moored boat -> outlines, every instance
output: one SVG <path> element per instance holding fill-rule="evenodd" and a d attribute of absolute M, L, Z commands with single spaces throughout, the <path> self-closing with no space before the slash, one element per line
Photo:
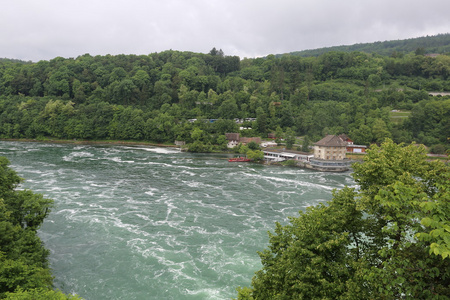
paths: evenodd
<path fill-rule="evenodd" d="M 248 158 L 244 157 L 236 157 L 228 159 L 229 162 L 247 162 L 252 161 Z"/>

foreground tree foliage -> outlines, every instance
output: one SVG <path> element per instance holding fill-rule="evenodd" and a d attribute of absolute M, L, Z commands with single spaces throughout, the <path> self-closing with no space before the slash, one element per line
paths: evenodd
<path fill-rule="evenodd" d="M 252 279 L 252 288 L 238 288 L 238 299 L 434 299 L 450 299 L 450 226 L 449 167 L 439 162 L 430 162 L 426 160 L 424 147 L 412 145 L 398 145 L 387 139 L 380 147 L 374 145 L 368 152 L 363 163 L 355 163 L 353 176 L 360 189 L 346 187 L 333 193 L 333 199 L 327 204 L 308 208 L 297 217 L 290 218 L 290 224 L 283 226 L 277 222 L 274 233 L 269 233 L 270 243 L 269 248 L 259 253 L 263 267 Z"/>
<path fill-rule="evenodd" d="M 18 185 L 23 181 L 12 169 L 8 167 L 9 163 L 6 158 L 0 156 L 0 298 L 15 299 L 78 299 L 77 297 L 67 296 L 59 292 L 52 291 L 52 276 L 47 262 L 48 251 L 43 245 L 36 232 L 49 212 L 53 202 L 39 194 L 35 194 L 28 190 L 17 190 Z"/>
<path fill-rule="evenodd" d="M 57 291 L 46 289 L 33 289 L 25 291 L 19 289 L 16 293 L 6 293 L 6 300 L 78 300 L 82 298 L 72 295 L 64 295 L 61 291 Z"/>

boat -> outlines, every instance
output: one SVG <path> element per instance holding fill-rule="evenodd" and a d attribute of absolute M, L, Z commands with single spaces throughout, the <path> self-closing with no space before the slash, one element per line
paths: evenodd
<path fill-rule="evenodd" d="M 251 161 L 251 159 L 244 157 L 236 157 L 228 159 L 229 162 L 247 162 Z"/>

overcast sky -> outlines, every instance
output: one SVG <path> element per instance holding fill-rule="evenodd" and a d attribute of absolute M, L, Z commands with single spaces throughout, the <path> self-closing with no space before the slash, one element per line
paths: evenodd
<path fill-rule="evenodd" d="M 53 0 L 2 0 L 0 6 L 0 57 L 37 61 L 50 59 L 60 56 L 68 58 L 88 53 L 92 55 L 121 54 L 147 54 L 171 49 L 175 50 L 207 53 L 214 47 L 223 50 L 225 54 L 251 58 L 315 48 L 411 38 L 450 32 L 450 0 L 429 0 L 425 1 L 407 0 L 271 0 Z"/>

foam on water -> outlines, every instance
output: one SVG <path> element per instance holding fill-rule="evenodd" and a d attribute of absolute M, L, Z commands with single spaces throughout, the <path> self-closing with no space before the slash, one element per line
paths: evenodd
<path fill-rule="evenodd" d="M 141 150 L 155 153 L 162 154 L 171 154 L 180 153 L 180 150 L 175 148 L 167 147 L 146 147 L 139 146 L 135 147 L 121 147 L 124 149 Z"/>
<path fill-rule="evenodd" d="M 224 156 L 181 153 L 171 148 L 59 145 L 0 142 L 0 153 L 4 153 L 21 176 L 28 180 L 20 188 L 29 188 L 55 200 L 55 208 L 40 230 L 40 235 L 51 252 L 50 262 L 56 278 L 55 285 L 66 293 L 75 292 L 88 299 L 228 299 L 236 296 L 235 287 L 249 285 L 254 272 L 261 268 L 259 257 L 256 252 L 264 249 L 268 242 L 267 230 L 273 231 L 275 222 L 288 223 L 287 217 L 296 215 L 300 209 L 331 199 L 331 189 L 354 183 L 348 174 L 327 174 L 298 169 L 248 164 L 229 164 Z"/>

